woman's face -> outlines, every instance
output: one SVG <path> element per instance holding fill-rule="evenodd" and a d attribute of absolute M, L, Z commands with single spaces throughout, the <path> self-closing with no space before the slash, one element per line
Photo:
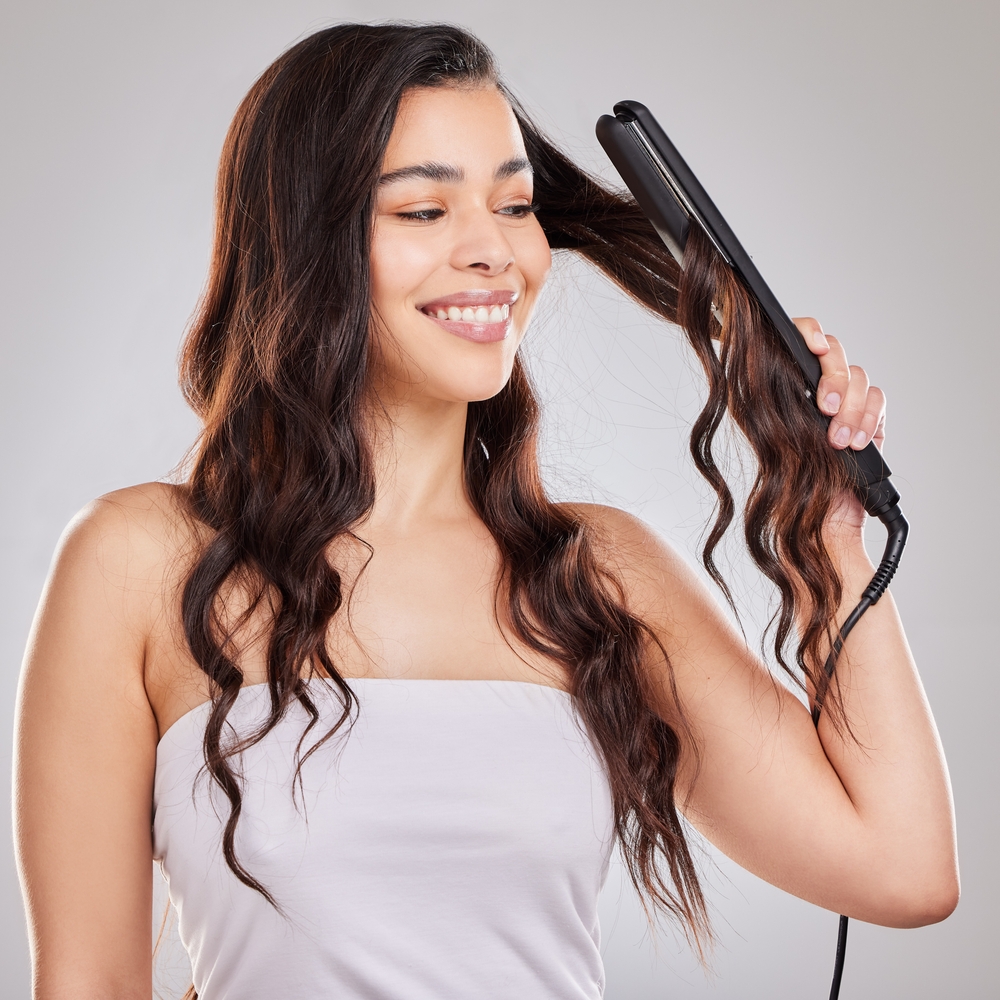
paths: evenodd
<path fill-rule="evenodd" d="M 498 393 L 510 376 L 514 358 L 551 263 L 550 248 L 532 211 L 532 176 L 516 120 L 504 96 L 493 86 L 469 88 L 447 87 L 415 89 L 404 95 L 386 153 L 377 194 L 371 264 L 374 332 L 379 359 L 380 395 L 458 402 L 486 399 Z"/>

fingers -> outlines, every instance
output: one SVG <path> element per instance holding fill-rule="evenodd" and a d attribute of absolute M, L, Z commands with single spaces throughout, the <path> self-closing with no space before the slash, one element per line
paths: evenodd
<path fill-rule="evenodd" d="M 883 408 L 882 415 L 872 439 L 879 451 L 883 450 L 882 449 L 885 436 L 885 420 L 884 393 L 883 395 Z"/>
<path fill-rule="evenodd" d="M 837 338 L 825 335 L 818 321 L 811 317 L 795 318 L 794 321 L 810 350 L 820 358 L 821 376 L 817 391 L 817 403 L 821 411 L 831 416 L 838 413 L 847 394 L 851 376 L 845 352 Z"/>
<path fill-rule="evenodd" d="M 819 356 L 825 355 L 829 349 L 829 345 L 818 320 L 811 317 L 797 317 L 792 319 L 805 340 L 807 345 L 813 353 Z"/>
<path fill-rule="evenodd" d="M 874 440 L 880 451 L 884 437 L 886 399 L 882 390 L 877 387 L 869 387 L 866 396 L 863 413 L 859 424 L 853 428 L 854 432 L 850 443 L 852 448 L 861 450 Z"/>
<path fill-rule="evenodd" d="M 817 402 L 821 411 L 831 417 L 828 439 L 833 447 L 840 449 L 848 447 L 858 450 L 863 449 L 872 439 L 880 449 L 884 438 L 885 396 L 879 388 L 870 386 L 867 374 L 862 368 L 848 364 L 845 351 L 837 338 L 824 334 L 817 320 L 810 318 L 795 318 L 795 322 L 810 350 L 819 357 L 822 372 L 817 391 Z"/>

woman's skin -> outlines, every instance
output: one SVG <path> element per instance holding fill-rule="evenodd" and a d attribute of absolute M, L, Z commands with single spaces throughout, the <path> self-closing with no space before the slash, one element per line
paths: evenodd
<path fill-rule="evenodd" d="M 351 629 L 341 614 L 331 627 L 330 646 L 344 675 L 519 680 L 565 687 L 559 667 L 507 641 L 492 612 L 499 553 L 464 493 L 462 452 L 467 403 L 501 390 L 550 267 L 550 250 L 531 209 L 532 183 L 516 121 L 494 87 L 414 90 L 405 97 L 385 158 L 372 249 L 378 489 L 374 510 L 357 532 L 375 551 L 351 598 Z M 581 505 L 604 557 L 623 578 L 631 605 L 657 630 L 672 663 L 680 706 L 674 703 L 663 663 L 648 666 L 666 718 L 683 708 L 699 751 L 697 781 L 690 751 L 683 766 L 678 798 L 692 823 L 737 862 L 773 884 L 828 909 L 889 926 L 912 927 L 944 919 L 957 904 L 958 886 L 952 805 L 940 743 L 891 596 L 885 596 L 852 633 L 838 670 L 845 711 L 858 742 L 845 741 L 825 720 L 816 732 L 803 705 L 774 682 L 682 559 L 645 524 L 612 508 Z M 179 717 L 210 697 L 207 682 L 186 648 L 179 617 L 179 588 L 207 531 L 185 519 L 175 486 L 147 484 L 104 496 L 80 513 L 64 534 L 29 643 L 18 706 L 16 785 L 18 854 L 26 893 L 38 1000 L 151 997 L 151 799 L 157 740 Z M 824 369 L 819 398 L 829 414 L 831 447 L 862 447 L 883 434 L 884 397 L 813 319 L 796 322 Z M 826 534 L 845 583 L 844 617 L 873 573 L 862 539 L 863 512 L 854 497 L 845 497 Z M 461 308 L 490 292 L 489 308 L 509 303 L 509 324 L 432 319 L 422 308 Z M 243 633 L 246 684 L 264 681 L 260 619 Z M 350 586 L 367 552 L 354 541 L 338 541 L 330 552 Z M 227 604 L 238 612 L 242 592 L 235 586 Z"/>

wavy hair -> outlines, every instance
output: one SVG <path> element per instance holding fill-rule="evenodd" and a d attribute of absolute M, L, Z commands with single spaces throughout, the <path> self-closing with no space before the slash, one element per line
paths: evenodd
<path fill-rule="evenodd" d="M 453 25 L 344 24 L 314 33 L 283 54 L 258 78 L 237 112 L 223 147 L 217 193 L 217 228 L 208 286 L 182 352 L 182 385 L 204 425 L 186 491 L 189 512 L 212 531 L 183 586 L 183 626 L 194 658 L 209 679 L 213 700 L 204 738 L 205 766 L 230 803 L 222 841 L 226 861 L 237 879 L 279 904 L 240 861 L 233 845 L 243 799 L 234 757 L 267 734 L 296 702 L 308 713 L 304 742 L 321 718 L 306 677 L 326 677 L 339 695 L 341 715 L 300 757 L 299 763 L 352 718 L 355 697 L 324 644 L 328 626 L 348 598 L 328 548 L 370 512 L 376 492 L 370 443 L 370 253 L 374 192 L 400 98 L 411 87 L 501 84 L 492 55 L 477 39 Z M 649 310 L 684 329 L 708 376 L 708 400 L 691 433 L 691 454 L 718 497 L 717 515 L 704 550 L 705 565 L 725 587 L 712 556 L 737 509 L 713 453 L 713 442 L 727 412 L 743 431 L 759 463 L 742 519 L 750 554 L 781 593 L 774 640 L 777 659 L 788 670 L 814 671 L 840 601 L 840 581 L 822 543 L 821 524 L 845 482 L 841 463 L 828 447 L 794 364 L 779 347 L 747 292 L 693 230 L 683 273 L 633 201 L 588 176 L 550 143 L 506 90 L 534 170 L 538 218 L 553 249 L 579 252 Z M 675 917 L 697 942 L 708 935 L 705 903 L 674 797 L 684 729 L 682 719 L 665 720 L 654 710 L 644 665 L 659 644 L 649 627 L 629 609 L 623 587 L 604 564 L 585 520 L 547 498 L 537 464 L 538 408 L 526 370 L 517 359 L 510 380 L 494 398 L 469 404 L 464 450 L 465 483 L 470 501 L 495 540 L 503 565 L 496 599 L 518 640 L 561 665 L 578 711 L 602 756 L 612 792 L 616 831 L 633 881 L 647 903 Z M 254 605 L 268 608 L 267 669 L 271 708 L 262 726 L 236 740 L 226 737 L 226 720 L 243 683 L 233 623 L 224 619 L 224 592 L 235 579 L 253 582 Z M 797 614 L 806 618 L 791 665 L 784 653 Z M 713 318 L 713 301 L 726 318 L 722 329 Z"/>

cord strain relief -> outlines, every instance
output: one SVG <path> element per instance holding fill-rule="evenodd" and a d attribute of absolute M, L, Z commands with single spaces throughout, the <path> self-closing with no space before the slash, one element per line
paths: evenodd
<path fill-rule="evenodd" d="M 862 596 L 868 599 L 871 604 L 875 604 L 886 591 L 898 567 L 898 558 L 884 558 L 877 569 L 875 574 Z"/>

